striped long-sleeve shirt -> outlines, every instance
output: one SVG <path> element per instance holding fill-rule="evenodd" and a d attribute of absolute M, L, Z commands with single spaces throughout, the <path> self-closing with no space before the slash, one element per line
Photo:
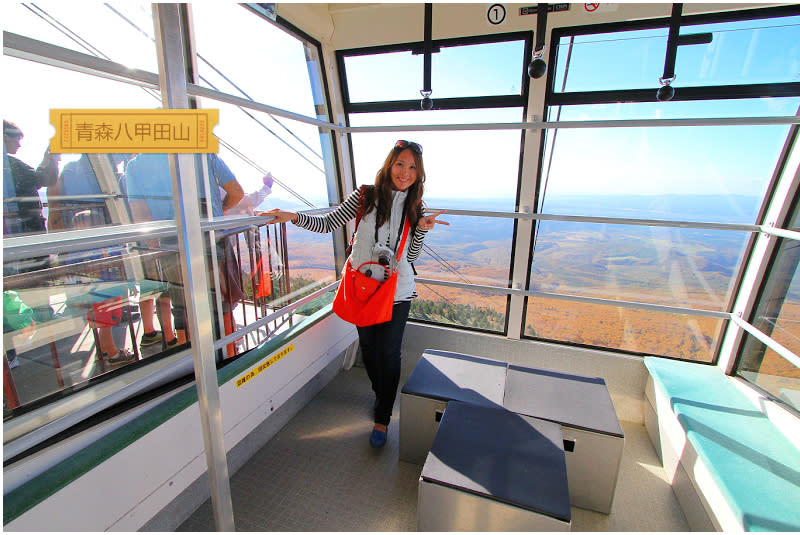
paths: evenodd
<path fill-rule="evenodd" d="M 321 216 L 315 216 L 302 213 L 298 213 L 298 219 L 294 224 L 300 227 L 314 232 L 323 233 L 328 233 L 345 225 L 347 222 L 356 217 L 359 203 L 360 189 L 356 189 L 333 211 Z M 412 262 L 417 260 L 420 254 L 425 237 L 428 231 L 420 228 L 416 227 L 407 250 L 407 261 Z"/>

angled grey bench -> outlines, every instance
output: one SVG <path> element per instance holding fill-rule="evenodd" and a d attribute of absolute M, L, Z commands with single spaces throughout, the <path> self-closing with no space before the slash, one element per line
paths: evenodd
<path fill-rule="evenodd" d="M 608 514 L 611 510 L 624 444 L 624 436 L 604 380 L 600 378 L 567 374 L 513 365 L 490 359 L 436 350 L 426 350 L 401 390 L 400 409 L 400 460 L 422 464 L 436 435 L 439 421 L 449 401 L 460 401 L 486 407 L 504 408 L 516 413 L 550 421 L 560 425 L 564 442 L 570 498 L 572 505 Z"/>
<path fill-rule="evenodd" d="M 502 409 L 452 401 L 448 405 L 420 476 L 418 499 L 418 531 L 570 531 L 571 517 L 564 450 L 559 425 Z"/>

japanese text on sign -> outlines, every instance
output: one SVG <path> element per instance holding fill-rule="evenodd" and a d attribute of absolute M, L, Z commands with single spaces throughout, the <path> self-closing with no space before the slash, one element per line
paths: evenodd
<path fill-rule="evenodd" d="M 51 109 L 50 120 L 56 129 L 56 135 L 51 139 L 50 152 L 58 153 L 218 153 L 218 142 L 212 131 L 218 121 L 219 111 L 214 109 L 128 110 L 89 110 Z"/>
<path fill-rule="evenodd" d="M 294 345 L 290 344 L 267 360 L 241 377 L 236 380 L 236 389 L 243 385 L 268 368 L 282 358 L 294 350 Z"/>

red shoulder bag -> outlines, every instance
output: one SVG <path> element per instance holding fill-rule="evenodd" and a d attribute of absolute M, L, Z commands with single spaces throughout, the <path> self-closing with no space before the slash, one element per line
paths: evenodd
<path fill-rule="evenodd" d="M 364 262 L 355 269 L 351 266 L 350 258 L 347 260 L 333 303 L 333 312 L 342 319 L 357 326 L 368 326 L 386 322 L 391 320 L 395 293 L 398 280 L 398 271 L 396 266 L 388 277 L 383 283 L 359 271 L 362 267 L 373 264 L 378 267 L 385 268 L 377 262 Z M 399 264 L 410 227 L 408 220 L 405 220 L 401 240 L 395 255 L 397 259 L 395 266 Z M 362 208 L 360 203 L 357 223 L 360 218 Z"/>

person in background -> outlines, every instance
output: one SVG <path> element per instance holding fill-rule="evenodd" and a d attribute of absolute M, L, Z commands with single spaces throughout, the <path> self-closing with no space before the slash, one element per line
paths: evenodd
<path fill-rule="evenodd" d="M 21 141 L 24 136 L 21 130 L 14 124 L 4 119 L 3 124 L 4 156 L 3 167 L 4 197 L 26 197 L 30 198 L 16 202 L 16 210 L 11 210 L 8 206 L 4 206 L 5 217 L 8 228 L 3 231 L 7 234 L 40 233 L 46 231 L 45 219 L 42 214 L 42 204 L 38 197 L 38 190 L 43 187 L 54 186 L 58 177 L 58 164 L 61 157 L 57 154 L 52 154 L 47 148 L 40 164 L 35 170 L 15 156 L 21 145 Z M 8 218 L 15 218 L 10 222 Z"/>
<path fill-rule="evenodd" d="M 3 131 L 4 152 L 3 157 L 3 190 L 4 200 L 3 207 L 4 219 L 3 232 L 5 236 L 46 232 L 45 219 L 42 212 L 43 208 L 38 192 L 40 188 L 55 185 L 58 175 L 59 155 L 50 153 L 49 148 L 45 151 L 42 161 L 35 170 L 15 156 L 20 147 L 23 134 L 19 127 L 10 121 L 3 120 Z M 18 262 L 14 271 L 22 273 L 44 268 L 49 265 L 48 257 L 37 257 Z M 12 274 L 11 267 L 4 267 L 4 274 Z M 24 198 L 20 200 L 11 200 L 14 198 Z"/>
<path fill-rule="evenodd" d="M 262 177 L 262 187 L 250 193 L 246 194 L 238 204 L 225 212 L 226 215 L 253 215 L 255 211 L 272 191 L 272 187 L 274 183 L 274 178 L 269 172 Z"/>
<path fill-rule="evenodd" d="M 128 162 L 123 179 L 128 196 L 130 210 L 134 222 L 157 220 L 171 220 L 175 218 L 172 196 L 172 185 L 167 154 L 143 153 Z M 244 191 L 226 164 L 215 154 L 206 154 L 210 176 L 218 188 L 212 182 L 211 193 L 212 212 L 215 217 L 221 216 L 240 202 L 244 196 Z M 188 338 L 186 323 L 185 304 L 180 269 L 176 254 L 171 254 L 161 264 L 164 277 L 169 284 L 175 330 L 179 344 L 185 343 Z M 159 240 L 149 240 L 148 245 L 152 248 L 160 248 L 164 249 L 177 248 L 177 240 L 173 238 Z M 230 301 L 235 300 L 228 291 L 228 299 L 225 299 L 226 288 L 223 288 L 223 313 L 230 315 Z M 223 199 L 219 194 L 219 187 L 226 193 Z M 205 206 L 205 199 L 201 199 L 201 212 Z M 198 183 L 198 190 L 202 195 L 203 189 Z M 224 286 L 226 281 L 224 276 L 222 282 Z"/>
<path fill-rule="evenodd" d="M 102 187 L 88 155 L 83 153 L 79 159 L 65 165 L 54 187 L 50 188 L 49 226 L 51 231 L 99 227 L 109 225 L 113 222 L 107 201 L 102 195 L 120 193 L 116 169 L 127 158 L 122 154 L 109 155 L 114 175 L 109 177 L 106 187 Z M 128 349 L 118 349 L 113 336 L 113 328 L 130 313 L 127 299 L 120 296 L 95 303 L 88 317 L 91 326 L 97 329 L 100 355 L 110 366 L 135 361 L 135 356 Z M 122 248 L 105 248 L 97 250 L 64 254 L 61 259 L 66 265 L 109 257 L 116 257 L 120 260 L 118 265 L 107 269 L 97 270 L 88 269 L 90 278 L 99 277 L 103 281 L 128 282 L 128 277 L 123 274 Z M 154 298 L 140 301 L 141 316 L 144 331 L 140 344 L 143 348 L 161 341 L 161 333 L 155 329 Z M 171 333 L 167 340 L 175 340 L 175 335 L 171 327 L 169 298 L 165 297 L 159 301 L 160 310 L 169 322 L 164 328 L 166 333 Z M 68 196 L 95 195 L 96 198 L 69 199 Z"/>
<path fill-rule="evenodd" d="M 416 297 L 414 276 L 411 264 L 418 258 L 426 235 L 436 224 L 450 224 L 436 219 L 445 211 L 440 211 L 428 216 L 423 215 L 423 199 L 425 176 L 421 146 L 414 142 L 399 139 L 387 156 L 376 176 L 374 186 L 367 188 L 364 195 L 362 216 L 355 233 L 350 261 L 352 266 L 359 266 L 365 262 L 379 260 L 380 255 L 393 255 L 397 250 L 405 218 L 409 221 L 412 231 L 410 242 L 397 265 L 398 276 L 391 321 L 357 329 L 363 361 L 375 395 L 374 424 L 369 443 L 376 448 L 384 446 L 399 382 L 401 367 L 401 344 L 412 298 Z M 274 209 L 256 214 L 275 218 L 272 223 L 291 222 L 302 228 L 317 232 L 330 232 L 344 225 L 357 215 L 360 199 L 360 188 L 349 195 L 341 205 L 328 214 L 317 216 Z"/>

